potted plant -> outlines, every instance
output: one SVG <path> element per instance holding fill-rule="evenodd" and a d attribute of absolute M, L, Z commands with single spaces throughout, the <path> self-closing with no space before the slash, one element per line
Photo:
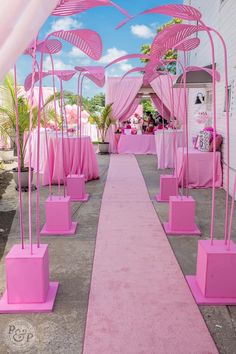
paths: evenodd
<path fill-rule="evenodd" d="M 99 132 L 100 140 L 98 146 L 99 147 L 99 151 L 101 154 L 105 154 L 109 153 L 109 142 L 106 142 L 106 138 L 107 132 L 109 128 L 111 125 L 116 123 L 115 119 L 112 118 L 112 103 L 107 105 L 106 105 L 100 114 L 95 114 L 91 115 L 92 120 L 94 121 L 97 126 Z"/>
<path fill-rule="evenodd" d="M 15 144 L 16 138 L 16 97 L 14 87 L 14 81 L 12 75 L 7 75 L 4 80 L 2 85 L 0 88 L 1 99 L 0 110 L 0 131 L 2 135 L 8 136 L 13 144 Z M 24 162 L 25 158 L 26 147 L 28 142 L 29 136 L 28 132 L 30 127 L 30 105 L 25 93 L 22 88 L 18 87 L 17 90 L 18 119 L 19 138 L 20 158 L 21 181 L 21 185 L 22 189 L 28 189 L 28 176 L 29 168 L 25 166 Z M 32 128 L 35 128 L 37 126 L 38 116 L 38 107 L 39 106 L 35 105 L 32 110 L 33 114 L 32 124 Z M 13 168 L 13 176 L 18 189 L 18 168 Z M 46 111 L 46 118 L 51 117 L 53 113 L 51 108 Z M 45 109 L 48 104 L 53 100 L 51 96 L 47 100 L 44 105 Z"/>

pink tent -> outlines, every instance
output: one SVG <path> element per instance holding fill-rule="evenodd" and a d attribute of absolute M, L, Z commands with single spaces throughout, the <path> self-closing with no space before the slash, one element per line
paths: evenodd
<path fill-rule="evenodd" d="M 140 102 L 140 97 L 138 94 L 143 84 L 143 76 L 137 77 L 126 77 L 122 78 L 118 77 L 111 77 L 107 79 L 106 92 L 106 103 L 113 103 L 113 117 L 119 121 L 123 121 L 132 116 L 136 110 Z M 171 98 L 169 94 L 169 82 L 171 85 L 172 81 L 166 74 L 153 80 L 150 84 L 155 93 L 151 95 L 152 100 L 159 112 L 163 112 L 166 119 L 170 118 L 172 108 L 171 105 Z M 173 89 L 174 97 L 174 115 L 177 119 L 182 120 L 184 115 L 183 98 L 183 92 L 179 89 Z M 111 127 L 108 132 L 107 139 L 110 143 L 110 152 L 117 153 L 116 143 L 113 132 Z M 172 76 L 174 83 L 175 76 Z"/>

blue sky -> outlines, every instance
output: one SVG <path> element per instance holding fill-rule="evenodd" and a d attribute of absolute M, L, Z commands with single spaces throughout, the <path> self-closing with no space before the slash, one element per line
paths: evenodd
<path fill-rule="evenodd" d="M 116 25 L 123 21 L 124 17 L 118 10 L 112 7 L 98 7 L 78 15 L 65 17 L 60 17 L 50 16 L 43 26 L 39 34 L 39 38 L 42 39 L 49 33 L 55 30 L 83 28 L 91 29 L 99 33 L 103 42 L 103 55 L 100 61 L 99 65 L 106 65 L 110 61 L 122 55 L 130 53 L 139 53 L 142 45 L 147 43 L 151 43 L 156 32 L 156 28 L 171 19 L 162 15 L 145 15 L 137 17 L 118 30 L 115 29 Z M 64 42 L 62 52 L 54 56 L 54 61 L 56 69 L 70 69 L 77 65 L 98 65 L 98 64 L 82 54 L 78 49 L 72 47 Z M 119 5 L 124 8 L 132 15 L 157 6 L 172 3 L 182 3 L 182 0 L 113 0 Z M 140 66 L 140 61 L 131 60 L 112 66 L 107 73 L 110 76 L 118 76 L 122 75 L 133 67 Z M 23 84 L 25 78 L 29 72 L 31 65 L 31 59 L 26 56 L 21 56 L 17 61 L 19 83 Z M 101 88 L 96 88 L 94 84 L 86 80 L 84 86 L 84 96 L 92 96 L 97 93 L 103 91 Z M 76 92 L 76 79 L 73 79 L 64 85 L 65 89 Z M 46 56 L 44 63 L 44 69 L 50 69 L 49 62 Z M 45 86 L 51 86 L 51 80 L 49 79 L 43 81 Z"/>

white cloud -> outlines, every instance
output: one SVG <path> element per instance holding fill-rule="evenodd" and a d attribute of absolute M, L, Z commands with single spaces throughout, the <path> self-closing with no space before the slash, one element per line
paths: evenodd
<path fill-rule="evenodd" d="M 107 64 L 116 59 L 127 54 L 127 52 L 123 50 L 120 50 L 115 47 L 112 48 L 109 48 L 104 56 L 103 55 L 99 61 L 99 62 L 103 64 Z"/>
<path fill-rule="evenodd" d="M 149 27 L 145 25 L 132 25 L 131 28 L 131 32 L 135 35 L 141 38 L 148 39 L 153 38 L 155 36 L 155 32 Z"/>
<path fill-rule="evenodd" d="M 52 32 L 62 30 L 66 30 L 77 29 L 81 28 L 82 24 L 77 20 L 71 17 L 64 17 L 56 20 L 51 23 L 51 28 L 49 32 Z"/>
<path fill-rule="evenodd" d="M 78 48 L 73 46 L 71 50 L 68 54 L 70 57 L 75 57 L 75 58 L 79 57 L 80 58 L 87 57 L 86 54 L 85 54 Z"/>
<path fill-rule="evenodd" d="M 111 47 L 113 48 L 109 48 L 105 54 L 99 61 L 102 64 L 107 64 L 111 62 L 120 57 L 124 56 L 128 54 L 125 50 L 121 50 L 115 47 Z M 122 73 L 120 72 L 125 72 L 132 69 L 133 67 L 131 64 L 127 63 L 127 60 L 125 60 L 118 63 L 111 67 L 110 71 L 111 73 L 115 73 L 118 75 Z"/>
<path fill-rule="evenodd" d="M 93 65 L 93 61 L 85 54 L 78 48 L 76 47 L 72 47 L 71 51 L 67 54 L 71 59 L 70 58 L 70 63 L 74 66 L 80 66 L 78 65 L 84 66 Z"/>
<path fill-rule="evenodd" d="M 74 68 L 70 65 L 66 64 L 60 59 L 54 59 L 54 62 L 53 60 L 55 70 L 69 70 Z M 46 71 L 48 70 L 52 70 L 51 62 L 50 57 L 47 57 L 44 61 L 43 65 L 43 69 Z"/>
<path fill-rule="evenodd" d="M 121 70 L 125 72 L 130 70 L 134 67 L 130 64 L 128 63 L 123 62 L 125 63 L 122 63 L 119 65 L 120 69 Z"/>

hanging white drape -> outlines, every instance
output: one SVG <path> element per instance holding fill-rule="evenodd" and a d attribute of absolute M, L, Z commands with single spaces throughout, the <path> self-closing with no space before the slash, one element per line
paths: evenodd
<path fill-rule="evenodd" d="M 1 0 L 0 17 L 0 82 L 6 74 L 30 43 L 37 34 L 41 27 L 58 3 L 58 0 Z"/>

